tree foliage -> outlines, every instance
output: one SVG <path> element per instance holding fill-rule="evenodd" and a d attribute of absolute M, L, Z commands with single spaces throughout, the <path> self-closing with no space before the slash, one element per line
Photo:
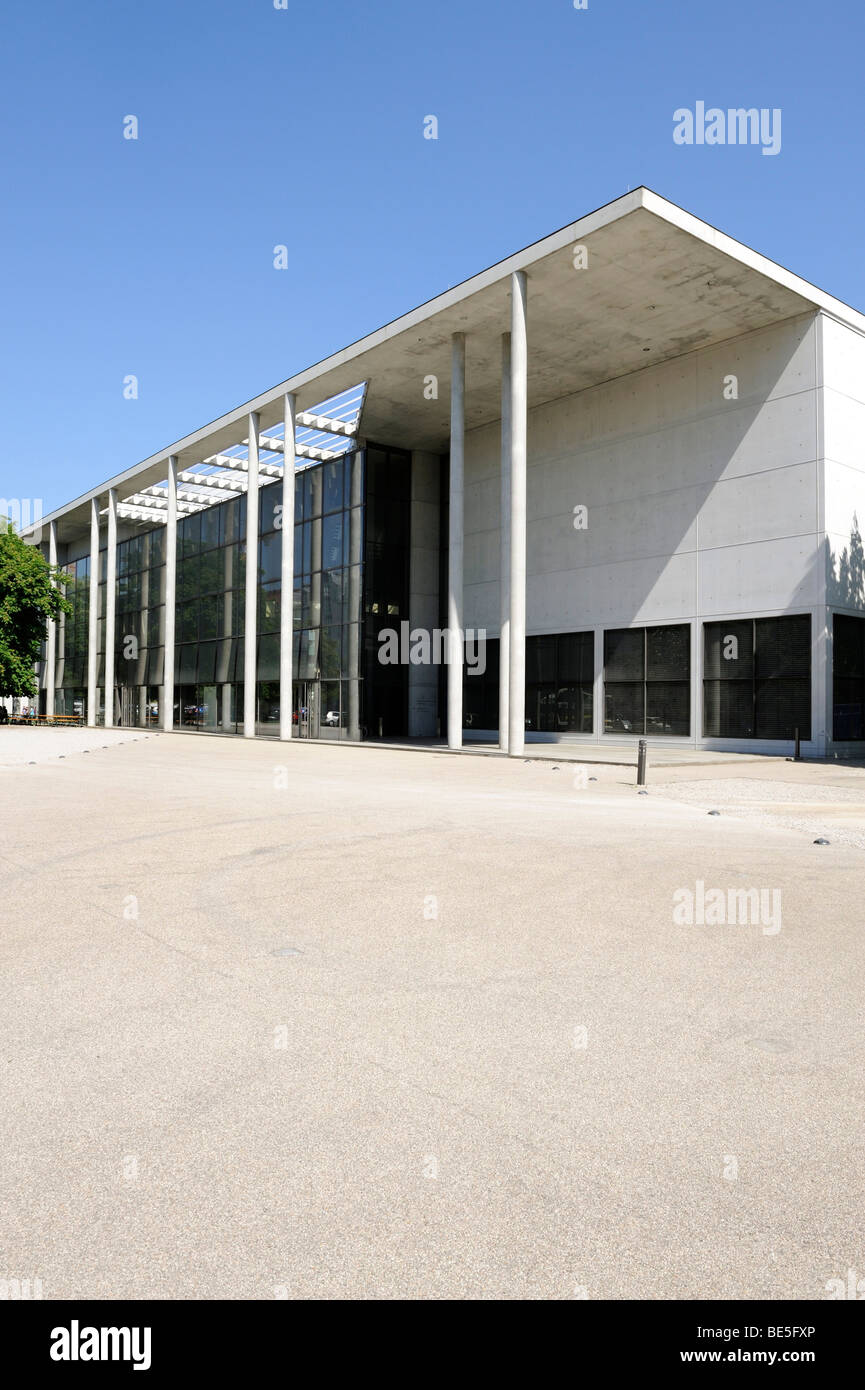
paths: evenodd
<path fill-rule="evenodd" d="M 39 658 L 41 645 L 45 639 L 49 620 L 57 620 L 62 613 L 71 614 L 72 607 L 62 594 L 66 578 L 62 571 L 51 567 L 36 547 L 25 543 L 15 531 L 12 524 L 0 518 L 0 696 L 19 696 L 35 698 L 37 690 L 33 667 Z"/>

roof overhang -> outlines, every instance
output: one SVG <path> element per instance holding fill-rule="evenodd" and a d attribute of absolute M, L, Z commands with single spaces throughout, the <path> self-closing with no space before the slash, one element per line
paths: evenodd
<path fill-rule="evenodd" d="M 367 382 L 362 433 L 366 438 L 407 448 L 446 452 L 449 446 L 450 342 L 455 331 L 466 334 L 466 429 L 494 423 L 501 415 L 501 336 L 510 326 L 510 274 L 521 269 L 528 276 L 528 408 L 810 311 L 822 310 L 865 333 L 864 316 L 642 186 L 451 289 L 350 346 L 299 373 L 41 519 L 40 526 L 57 519 L 61 541 L 87 532 L 90 502 L 114 487 L 124 496 L 165 480 L 170 455 L 186 469 L 246 438 L 249 411 L 258 412 L 264 435 L 282 423 L 284 393 L 294 392 L 300 412 L 362 380 Z M 586 246 L 587 268 L 575 269 L 573 246 Z M 436 376 L 439 399 L 428 399 L 423 380 Z"/>

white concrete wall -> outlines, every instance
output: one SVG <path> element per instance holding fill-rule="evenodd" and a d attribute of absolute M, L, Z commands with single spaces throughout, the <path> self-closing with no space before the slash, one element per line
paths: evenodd
<path fill-rule="evenodd" d="M 807 315 L 532 409 L 529 416 L 527 630 L 531 634 L 810 611 L 818 628 L 824 603 L 822 524 L 819 501 L 818 321 Z M 485 626 L 492 637 L 498 633 L 499 426 L 470 432 L 466 452 L 465 626 Z M 695 627 L 691 742 L 700 743 L 701 633 Z M 815 752 L 823 727 L 823 684 L 816 682 L 813 725 Z M 588 507 L 588 529 L 574 530 L 572 509 L 579 504 Z M 738 399 L 724 399 L 725 377 L 737 376 Z M 594 737 L 602 737 L 602 707 L 596 698 Z"/>
<path fill-rule="evenodd" d="M 865 337 L 826 315 L 820 316 L 822 381 L 821 406 L 823 427 L 824 547 L 827 604 L 824 640 L 827 708 L 831 719 L 832 681 L 832 616 L 835 611 L 865 616 L 865 554 L 862 547 L 865 528 Z M 855 744 L 834 744 L 834 751 L 862 754 L 862 742 Z"/>
<path fill-rule="evenodd" d="M 823 315 L 822 321 L 824 450 L 825 456 L 825 527 L 828 546 L 827 563 L 828 604 L 841 610 L 865 614 L 865 572 L 863 568 L 862 535 L 865 530 L 865 339 L 853 330 Z"/>

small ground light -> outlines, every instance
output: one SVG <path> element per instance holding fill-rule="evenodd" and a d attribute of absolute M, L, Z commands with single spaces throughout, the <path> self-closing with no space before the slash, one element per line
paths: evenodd
<path fill-rule="evenodd" d="M 716 817 L 721 815 L 720 810 L 714 809 L 706 813 L 710 816 L 714 816 Z"/>
<path fill-rule="evenodd" d="M 593 782 L 597 781 L 597 778 L 594 776 L 588 777 L 588 781 Z"/>
<path fill-rule="evenodd" d="M 812 842 L 816 845 L 829 845 L 830 841 L 825 838 L 819 838 Z"/>
<path fill-rule="evenodd" d="M 644 796 L 648 795 L 648 793 L 647 789 L 640 789 L 639 791 L 638 789 L 638 794 Z"/>

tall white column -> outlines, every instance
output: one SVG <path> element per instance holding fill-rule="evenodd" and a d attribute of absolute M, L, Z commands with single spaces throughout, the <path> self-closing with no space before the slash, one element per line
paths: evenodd
<path fill-rule="evenodd" d="M 282 496 L 280 638 L 280 739 L 285 740 L 291 739 L 293 702 L 292 685 L 293 643 L 294 541 L 295 498 L 295 432 L 296 396 L 287 392 L 284 399 L 284 464 Z"/>
<path fill-rule="evenodd" d="M 135 677 L 138 693 L 138 727 L 146 727 L 148 723 L 148 686 L 142 683 L 145 676 L 149 659 L 148 644 L 148 611 L 150 603 L 151 573 L 149 566 L 141 573 L 140 609 L 135 621 L 137 626 L 138 650 L 135 671 Z"/>
<path fill-rule="evenodd" d="M 448 747 L 454 749 L 462 748 L 463 696 L 463 581 L 464 559 L 464 445 L 465 423 L 465 337 L 463 333 L 454 333 L 452 339 L 450 442 L 448 605 L 449 648 L 447 689 L 448 695 L 447 729 Z"/>
<path fill-rule="evenodd" d="M 165 554 L 165 611 L 163 680 L 161 721 L 164 732 L 172 732 L 174 725 L 175 620 L 176 614 L 177 513 L 177 483 L 178 461 L 177 456 L 170 456 L 168 466 Z"/>
<path fill-rule="evenodd" d="M 527 454 L 527 333 L 526 329 L 527 289 L 526 274 L 520 271 L 512 275 L 510 396 L 511 416 L 510 442 L 511 500 L 510 611 L 509 634 L 509 724 L 508 751 L 510 756 L 523 756 L 525 742 L 525 645 L 526 613 L 526 476 Z"/>
<path fill-rule="evenodd" d="M 257 621 L 258 594 L 259 484 L 258 443 L 259 435 L 259 415 L 251 411 L 248 423 L 248 478 L 247 499 L 244 656 L 244 738 L 254 738 L 256 729 Z"/>
<path fill-rule="evenodd" d="M 500 507 L 500 632 L 499 655 L 499 748 L 506 754 L 509 746 L 509 675 L 511 510 L 511 334 L 505 332 L 502 337 L 501 420 Z"/>
<path fill-rule="evenodd" d="M 348 740 L 360 741 L 360 685 L 362 580 L 363 538 L 362 493 L 362 468 L 361 455 L 358 450 L 351 459 L 349 531 L 349 592 L 347 729 Z"/>
<path fill-rule="evenodd" d="M 55 710 L 56 662 L 57 624 L 52 620 L 48 623 L 46 643 L 47 644 L 46 659 L 46 717 L 53 717 Z M 49 554 L 48 559 L 53 571 L 57 564 L 57 533 L 56 522 L 52 521 L 49 525 L 49 535 L 48 540 Z M 53 580 L 51 587 L 55 587 Z"/>
<path fill-rule="evenodd" d="M 98 498 L 92 498 L 91 506 L 88 632 L 87 725 L 96 728 L 98 717 L 98 618 L 100 553 L 99 546 L 99 513 Z"/>
<path fill-rule="evenodd" d="M 107 551 L 106 572 L 105 635 L 104 722 L 106 728 L 114 726 L 115 647 L 116 573 L 117 533 L 117 490 L 109 489 L 108 500 Z"/>

